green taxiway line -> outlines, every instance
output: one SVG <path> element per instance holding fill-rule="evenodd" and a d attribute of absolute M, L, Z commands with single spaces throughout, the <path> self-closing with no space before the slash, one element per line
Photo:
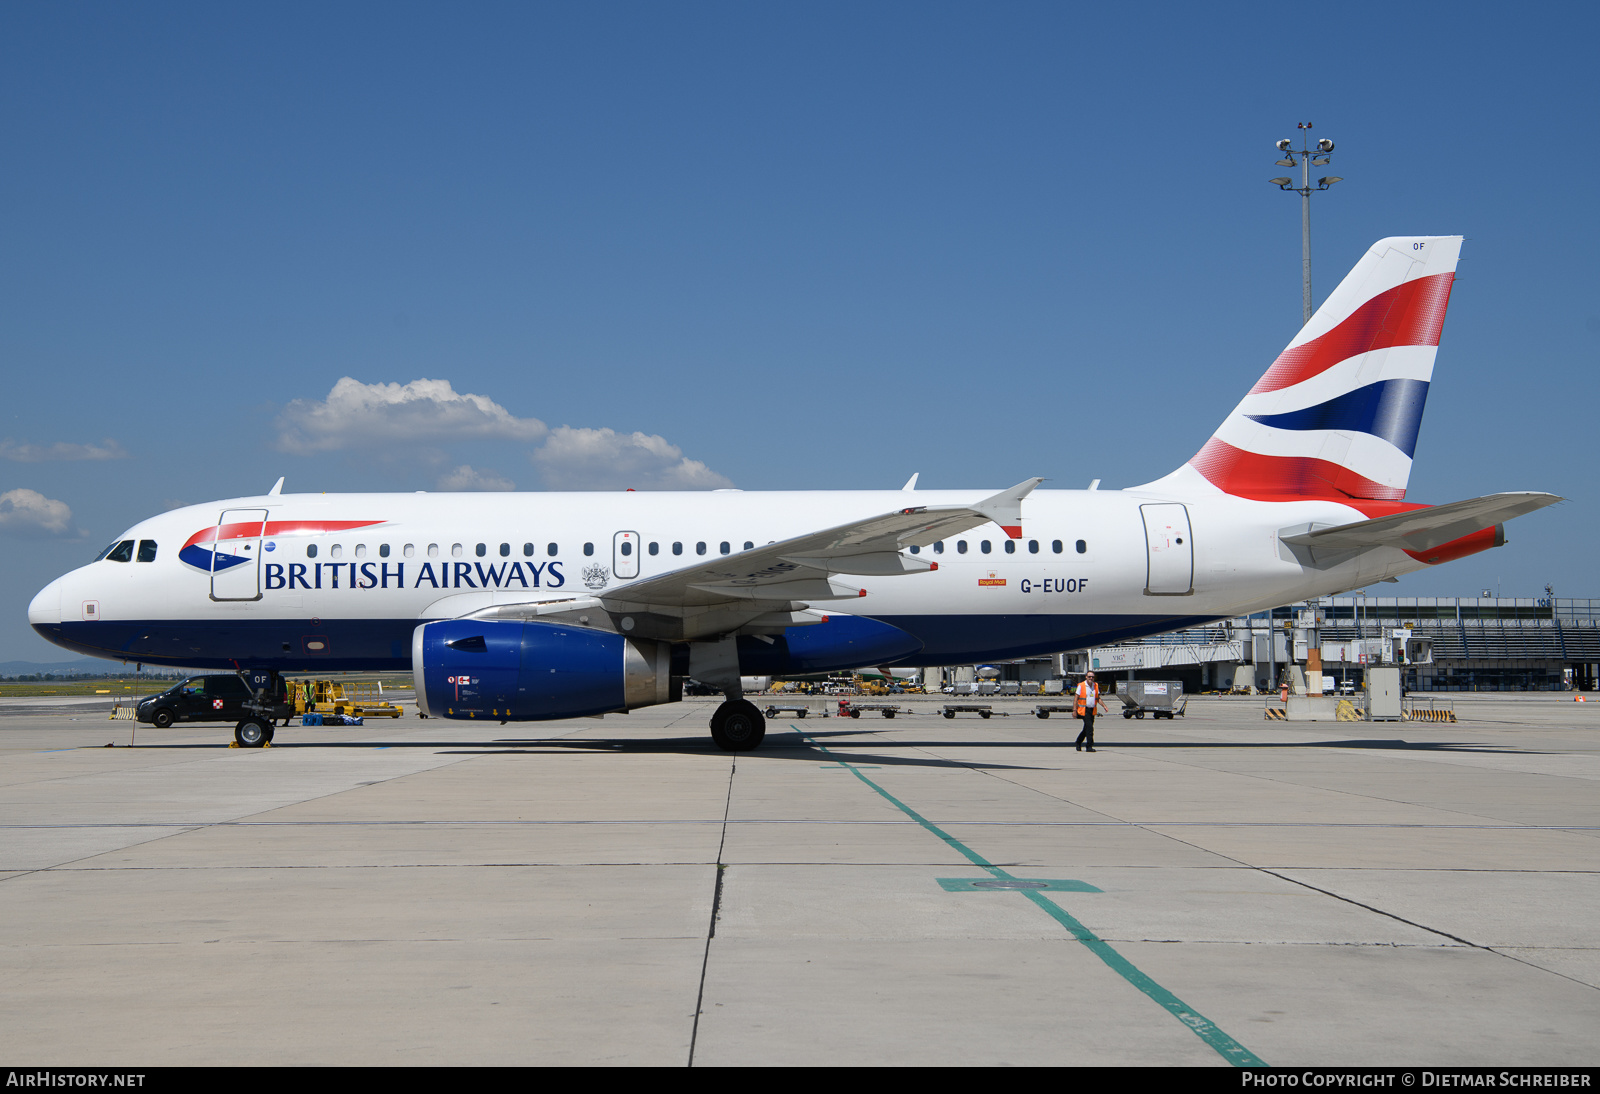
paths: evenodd
<path fill-rule="evenodd" d="M 1139 969 L 1075 918 L 1038 891 L 1014 890 L 1064 927 L 1113 971 L 1170 1013 L 1225 1059 L 1236 1066 L 1268 1066 L 1265 1062 Z M 854 765 L 838 760 L 840 765 L 921 826 L 954 849 L 975 865 L 1002 879 L 1016 880 L 1002 868 L 995 866 L 955 838 L 949 835 L 861 773 Z M 806 743 L 838 759 L 827 747 L 791 725 Z"/>

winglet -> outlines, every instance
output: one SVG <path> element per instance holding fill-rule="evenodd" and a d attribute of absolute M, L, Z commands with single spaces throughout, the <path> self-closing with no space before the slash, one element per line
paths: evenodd
<path fill-rule="evenodd" d="M 914 492 L 920 472 L 913 474 L 902 488 L 902 492 Z"/>
<path fill-rule="evenodd" d="M 984 515 L 1001 527 L 1010 538 L 1019 540 L 1022 536 L 1020 505 L 1022 500 L 1045 480 L 1041 477 L 1035 477 L 1024 481 L 1011 488 L 970 506 L 971 509 Z"/>
<path fill-rule="evenodd" d="M 280 495 L 285 479 L 282 475 L 274 485 L 268 492 L 266 496 L 276 496 Z"/>

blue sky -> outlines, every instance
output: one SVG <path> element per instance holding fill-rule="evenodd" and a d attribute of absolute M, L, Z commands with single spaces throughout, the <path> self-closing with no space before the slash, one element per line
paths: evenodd
<path fill-rule="evenodd" d="M 1551 490 L 1572 500 L 1509 526 L 1510 545 L 1382 588 L 1400 595 L 1600 593 L 1592 567 L 1597 342 L 1594 5 L 1080 6 L 1065 4 L 79 4 L 0 7 L 0 363 L 0 659 L 59 659 L 24 621 L 31 593 L 136 521 L 173 505 L 260 491 L 284 474 L 289 491 L 732 484 L 749 489 L 897 487 L 915 470 L 925 487 L 1003 487 L 1037 473 L 1058 486 L 1128 486 L 1158 477 L 1190 457 L 1300 325 L 1299 200 L 1272 187 L 1276 141 L 1307 119 L 1338 145 L 1331 171 L 1347 180 L 1313 201 L 1315 284 L 1318 301 L 1376 238 L 1397 233 L 1467 236 L 1411 479 L 1410 498 L 1441 502 L 1509 488 Z M 384 400 L 424 379 L 440 417 L 396 426 Z"/>

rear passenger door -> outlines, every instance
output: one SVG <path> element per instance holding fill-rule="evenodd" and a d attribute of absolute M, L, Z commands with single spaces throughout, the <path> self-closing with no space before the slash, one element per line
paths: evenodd
<path fill-rule="evenodd" d="M 1143 504 L 1141 508 L 1147 546 L 1147 583 L 1144 595 L 1179 596 L 1190 595 L 1193 591 L 1193 548 L 1191 530 L 1186 507 L 1179 503 Z"/>

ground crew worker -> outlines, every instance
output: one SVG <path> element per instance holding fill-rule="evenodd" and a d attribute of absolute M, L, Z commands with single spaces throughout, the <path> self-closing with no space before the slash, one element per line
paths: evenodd
<path fill-rule="evenodd" d="M 1097 709 L 1103 709 L 1103 704 L 1093 671 L 1089 671 L 1082 682 L 1076 688 L 1075 716 L 1081 718 L 1083 727 L 1075 743 L 1075 749 L 1082 751 L 1087 745 L 1087 751 L 1095 752 L 1093 736 L 1094 720 Z"/>

